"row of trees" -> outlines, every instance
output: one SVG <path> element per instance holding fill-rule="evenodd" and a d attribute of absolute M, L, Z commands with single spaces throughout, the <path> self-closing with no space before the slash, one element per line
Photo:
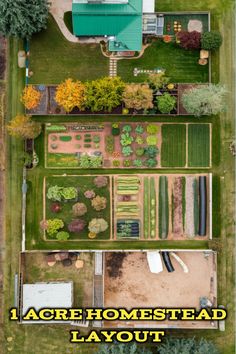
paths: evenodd
<path fill-rule="evenodd" d="M 156 347 L 151 350 L 143 345 L 137 345 L 136 343 L 128 344 L 130 343 L 122 344 L 117 343 L 109 345 L 100 345 L 98 350 L 95 354 L 219 354 L 218 350 L 213 343 L 204 339 L 197 340 L 194 338 L 175 338 L 169 337 L 164 340 L 165 341 Z"/>
<path fill-rule="evenodd" d="M 225 100 L 227 93 L 225 86 L 211 84 L 205 86 L 189 89 L 184 92 L 182 96 L 182 102 L 183 106 L 189 114 L 199 117 L 203 115 L 216 115 L 225 111 L 226 107 Z M 152 90 L 146 85 L 135 85 L 128 85 L 122 96 L 127 108 L 144 109 L 152 108 L 153 106 Z M 11 120 L 7 127 L 9 134 L 13 136 L 25 139 L 35 139 L 41 132 L 41 124 L 33 120 L 30 116 L 22 115 L 18 115 Z M 176 102 L 176 98 L 166 93 L 165 93 L 157 99 L 158 103 L 157 104 L 159 110 L 164 113 L 168 113 L 175 108 Z"/>
<path fill-rule="evenodd" d="M 74 81 L 70 78 L 58 85 L 56 90 L 55 99 L 59 106 L 63 107 L 66 112 L 71 112 L 76 106 L 82 111 L 89 108 L 92 112 L 100 112 L 98 111 L 111 112 L 114 108 L 119 107 L 123 101 L 127 109 L 143 110 L 152 109 L 156 103 L 161 113 L 169 113 L 175 106 L 177 100 L 168 94 L 158 98 L 157 102 L 153 102 L 153 95 L 155 90 L 168 81 L 166 77 L 161 78 L 161 74 L 153 74 L 150 78 L 150 83 L 144 84 L 126 84 L 118 77 L 114 78 L 106 77 L 89 82 L 83 83 L 80 81 Z M 29 110 L 33 110 L 39 105 L 41 98 L 41 94 L 34 86 L 30 85 L 24 88 L 21 100 L 25 107 Z"/>
<path fill-rule="evenodd" d="M 176 39 L 180 46 L 185 49 L 201 49 L 199 48 L 206 50 L 216 50 L 221 46 L 222 42 L 222 37 L 220 33 L 221 32 L 214 31 L 201 33 L 196 31 L 189 32 L 187 31 L 182 31 L 176 34 Z"/>

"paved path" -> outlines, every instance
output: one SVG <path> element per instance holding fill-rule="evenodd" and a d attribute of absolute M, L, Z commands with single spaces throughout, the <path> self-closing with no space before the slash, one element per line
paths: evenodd
<path fill-rule="evenodd" d="M 109 61 L 109 76 L 112 77 L 116 77 L 117 75 L 117 60 L 113 58 L 110 58 Z"/>
<path fill-rule="evenodd" d="M 78 43 L 79 39 L 70 32 L 66 26 L 64 22 L 64 13 L 70 11 L 72 11 L 72 0 L 51 0 L 51 3 L 50 12 L 54 18 L 58 25 L 62 33 L 67 40 L 71 42 Z"/>

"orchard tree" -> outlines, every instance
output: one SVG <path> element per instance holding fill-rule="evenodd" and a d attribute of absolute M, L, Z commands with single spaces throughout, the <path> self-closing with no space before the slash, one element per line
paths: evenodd
<path fill-rule="evenodd" d="M 96 112 L 101 111 L 110 112 L 121 104 L 122 99 L 122 95 L 125 85 L 121 78 L 117 77 L 111 78 L 113 77 L 103 77 L 103 78 L 91 81 L 86 83 L 86 105 L 92 112 Z"/>
<path fill-rule="evenodd" d="M 144 109 L 148 109 L 153 108 L 153 90 L 146 84 L 127 84 L 125 88 L 123 95 L 123 100 L 125 104 L 126 108 L 138 110 Z"/>
<path fill-rule="evenodd" d="M 74 81 L 70 78 L 69 78 L 57 86 L 55 98 L 55 100 L 58 104 L 64 108 L 66 112 L 70 112 L 73 108 L 77 107 L 81 110 L 83 110 L 84 109 L 85 97 L 84 98 L 85 92 L 85 86 L 82 82 L 78 81 Z"/>
<path fill-rule="evenodd" d="M 202 35 L 201 41 L 201 45 L 202 49 L 207 50 L 215 50 L 219 48 L 221 46 L 222 42 L 222 37 L 220 32 L 216 31 L 213 31 L 209 32 L 204 32 Z"/>
<path fill-rule="evenodd" d="M 219 354 L 219 353 L 215 346 L 212 342 L 210 342 L 203 338 L 199 341 L 194 338 L 179 338 L 167 337 L 157 348 L 155 352 L 157 354 L 178 354 L 182 353 L 187 354 Z"/>
<path fill-rule="evenodd" d="M 184 92 L 182 96 L 182 102 L 183 106 L 188 113 L 196 116 L 207 115 L 215 115 L 224 111 L 226 107 L 225 100 L 226 94 L 227 92 L 225 87 L 218 84 L 219 85 L 210 84 L 210 85 L 199 87 L 193 88 Z"/>
<path fill-rule="evenodd" d="M 187 50 L 195 49 L 199 49 L 201 46 L 201 33 L 200 33 L 196 31 L 189 32 L 187 31 L 182 31 L 178 33 L 177 32 L 176 37 L 181 47 Z"/>
<path fill-rule="evenodd" d="M 41 124 L 32 120 L 33 119 L 29 116 L 23 115 L 18 115 L 14 118 L 13 118 L 7 126 L 7 129 L 10 135 L 16 137 L 24 139 L 33 139 L 37 137 L 41 132 Z"/>
<path fill-rule="evenodd" d="M 21 97 L 21 101 L 24 105 L 26 109 L 30 110 L 34 109 L 39 105 L 41 98 L 41 94 L 33 85 L 29 85 L 24 88 L 23 93 Z"/>
<path fill-rule="evenodd" d="M 49 11 L 49 4 L 48 0 L 2 0 L 0 4 L 0 32 L 5 36 L 13 36 L 24 39 L 28 39 L 34 34 L 46 28 Z"/>

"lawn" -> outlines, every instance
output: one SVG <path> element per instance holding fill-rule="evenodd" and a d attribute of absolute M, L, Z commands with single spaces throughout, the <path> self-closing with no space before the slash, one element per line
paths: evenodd
<path fill-rule="evenodd" d="M 199 51 L 188 51 L 180 48 L 172 43 L 166 44 L 160 38 L 147 48 L 140 59 L 120 60 L 118 63 L 118 73 L 125 81 L 132 82 L 143 82 L 148 77 L 143 74 L 134 77 L 133 72 L 134 68 L 149 70 L 152 70 L 156 68 L 161 68 L 165 70 L 167 76 L 170 77 L 171 81 L 177 83 L 193 83 L 208 82 L 208 65 L 204 66 L 200 66 L 198 63 L 199 55 Z"/>
<path fill-rule="evenodd" d="M 188 166 L 191 167 L 209 167 L 210 165 L 210 128 L 209 124 L 189 124 L 188 127 Z"/>
<path fill-rule="evenodd" d="M 162 124 L 162 136 L 161 159 L 161 163 L 162 167 L 185 167 L 186 163 L 186 125 L 182 124 Z"/>
<path fill-rule="evenodd" d="M 52 17 L 49 18 L 47 30 L 44 31 L 34 36 L 30 42 L 30 69 L 34 73 L 29 83 L 40 84 L 57 84 L 69 77 L 83 81 L 95 79 L 104 76 L 108 75 L 108 59 L 103 56 L 100 49 L 100 45 L 96 44 L 84 44 L 72 43 L 66 40 L 60 31 L 57 25 Z"/>
<path fill-rule="evenodd" d="M 108 184 L 106 187 L 98 188 L 95 186 L 94 181 L 95 176 L 51 176 L 46 178 L 45 203 L 45 212 L 46 219 L 58 218 L 62 219 L 65 225 L 62 231 L 68 231 L 68 226 L 71 221 L 75 219 L 80 219 L 85 221 L 86 225 L 84 229 L 79 233 L 74 233 L 70 232 L 70 240 L 81 240 L 83 239 L 88 240 L 88 234 L 89 232 L 87 227 L 90 220 L 94 218 L 103 218 L 107 221 L 109 226 L 106 231 L 98 234 L 97 237 L 99 239 L 110 239 L 110 202 L 109 179 L 108 179 Z M 73 200 L 62 200 L 59 204 L 61 207 L 60 213 L 56 213 L 51 210 L 51 207 L 54 201 L 48 199 L 47 194 L 49 188 L 56 185 L 59 187 L 75 187 L 78 191 L 78 196 Z M 107 201 L 105 210 L 97 211 L 91 206 L 91 200 L 84 196 L 84 192 L 88 190 L 93 190 L 96 196 L 104 197 Z M 87 206 L 87 212 L 85 215 L 76 217 L 73 214 L 72 209 L 73 205 L 78 202 L 83 203 Z M 47 240 L 51 240 L 49 236 L 46 236 Z"/>

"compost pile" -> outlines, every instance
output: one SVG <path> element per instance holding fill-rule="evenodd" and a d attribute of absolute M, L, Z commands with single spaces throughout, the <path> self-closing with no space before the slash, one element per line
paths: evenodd
<path fill-rule="evenodd" d="M 127 257 L 127 254 L 122 252 L 111 253 L 110 255 L 106 263 L 107 263 L 107 269 L 109 276 L 110 277 L 114 279 L 115 279 L 121 276 L 122 274 L 122 268 L 124 259 Z"/>

